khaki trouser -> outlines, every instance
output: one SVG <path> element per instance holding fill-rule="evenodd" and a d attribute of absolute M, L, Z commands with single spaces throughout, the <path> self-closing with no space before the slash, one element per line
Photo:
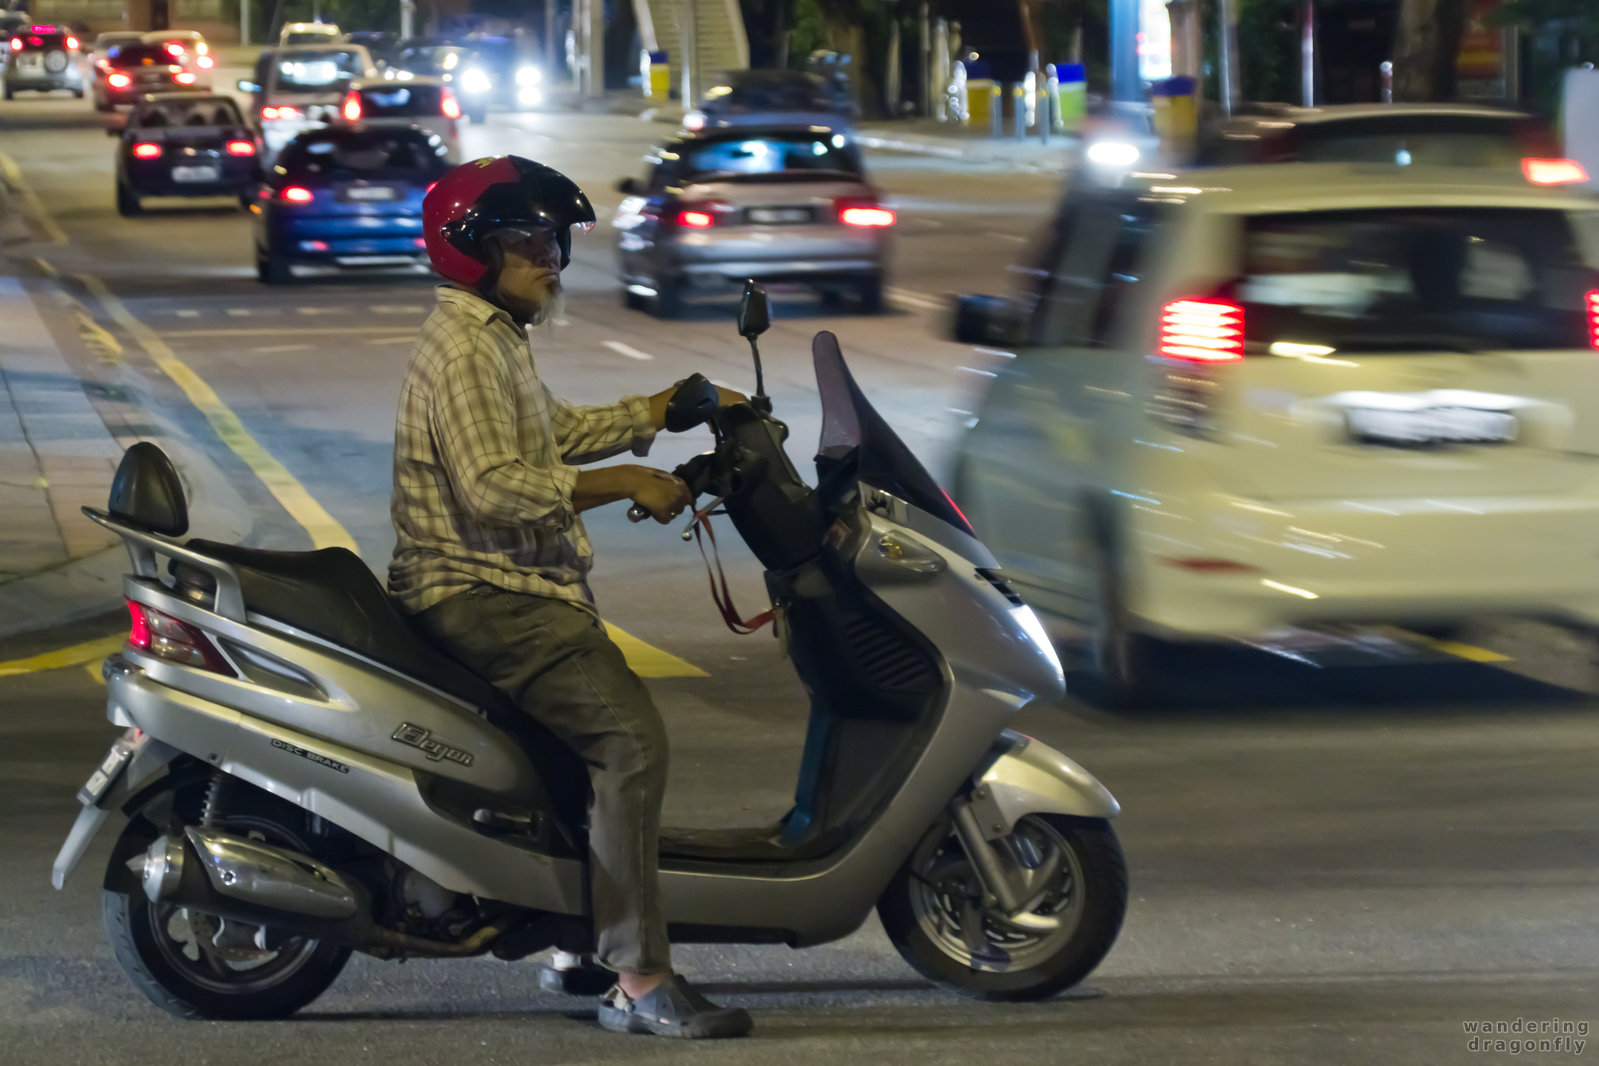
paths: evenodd
<path fill-rule="evenodd" d="M 669 949 L 659 896 L 658 855 L 661 813 L 667 775 L 668 746 L 663 721 L 642 681 L 629 669 L 621 652 L 592 613 L 571 603 L 478 585 L 415 615 L 413 621 L 455 658 L 506 693 L 519 708 L 569 744 L 588 763 L 594 796 L 590 814 L 591 891 L 599 961 L 618 973 L 651 974 L 669 971 Z"/>

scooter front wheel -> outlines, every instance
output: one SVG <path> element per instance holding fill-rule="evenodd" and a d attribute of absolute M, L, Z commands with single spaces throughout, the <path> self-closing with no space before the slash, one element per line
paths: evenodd
<path fill-rule="evenodd" d="M 903 958 L 925 977 L 946 990 L 983 1000 L 1016 1001 L 1047 998 L 1079 983 L 1100 964 L 1114 943 L 1124 918 L 1128 896 L 1128 877 L 1120 845 L 1108 821 L 1053 815 L 1028 815 L 1019 820 L 1011 834 L 994 845 L 1005 850 L 1007 863 L 1026 902 L 1021 911 L 1007 915 L 984 888 L 951 825 L 944 821 L 925 836 L 879 900 L 878 911 L 888 936 Z"/>

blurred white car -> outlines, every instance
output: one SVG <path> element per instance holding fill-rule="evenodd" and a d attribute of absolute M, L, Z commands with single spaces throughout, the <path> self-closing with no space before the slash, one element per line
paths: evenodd
<path fill-rule="evenodd" d="M 1036 608 L 1077 621 L 1092 637 L 1092 666 L 1110 695 L 1139 689 L 1150 635 L 1186 641 L 1249 639 L 1284 628 L 1336 623 L 1447 626 L 1482 615 L 1533 615 L 1599 627 L 1599 206 L 1566 190 L 1539 188 L 1508 171 L 1290 164 L 1132 176 L 1120 188 L 1072 191 L 1034 261 L 1029 291 L 999 306 L 967 298 L 958 337 L 1008 348 L 956 454 L 954 494 L 1015 585 Z"/>
<path fill-rule="evenodd" d="M 344 42 L 344 35 L 336 24 L 317 22 L 286 23 L 280 31 L 279 46 L 314 45 L 334 45 Z"/>
<path fill-rule="evenodd" d="M 378 127 L 418 127 L 436 136 L 446 147 L 448 160 L 453 163 L 462 162 L 459 129 L 463 109 L 450 88 L 437 78 L 412 77 L 401 82 L 384 78 L 362 79 L 351 83 L 341 106 L 337 122 Z"/>
<path fill-rule="evenodd" d="M 350 84 L 376 76 L 369 54 L 360 45 L 296 45 L 261 53 L 255 82 L 239 82 L 240 90 L 251 92 L 263 143 L 262 166 L 269 166 L 283 147 L 299 133 L 339 119 Z"/>

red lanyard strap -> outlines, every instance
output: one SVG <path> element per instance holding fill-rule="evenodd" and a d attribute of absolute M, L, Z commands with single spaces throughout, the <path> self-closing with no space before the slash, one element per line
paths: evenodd
<path fill-rule="evenodd" d="M 728 628 L 736 634 L 745 635 L 751 634 L 774 620 L 774 610 L 769 609 L 746 620 L 741 620 L 741 616 L 733 603 L 725 572 L 721 563 L 714 530 L 710 521 L 710 509 L 707 509 L 695 513 L 693 527 L 695 538 L 705 562 L 713 600 Z M 705 543 L 708 538 L 711 552 L 707 554 Z"/>

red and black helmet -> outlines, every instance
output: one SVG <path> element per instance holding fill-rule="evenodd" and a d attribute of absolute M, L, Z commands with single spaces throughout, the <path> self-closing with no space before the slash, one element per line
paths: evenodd
<path fill-rule="evenodd" d="M 482 242 L 494 230 L 511 226 L 553 228 L 560 246 L 562 269 L 570 262 L 570 226 L 593 224 L 596 215 L 586 195 L 572 180 L 552 168 L 519 156 L 484 157 L 452 168 L 424 195 L 423 222 L 426 246 L 433 267 L 446 279 L 472 288 L 482 284 L 489 266 Z"/>

